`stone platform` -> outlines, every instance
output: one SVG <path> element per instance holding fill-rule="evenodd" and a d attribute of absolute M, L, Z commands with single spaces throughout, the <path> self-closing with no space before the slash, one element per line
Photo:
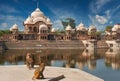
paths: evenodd
<path fill-rule="evenodd" d="M 105 81 L 101 79 L 85 72 L 81 70 L 77 69 L 64 68 L 56 67 L 52 67 L 46 66 L 44 73 L 44 75 L 46 79 L 34 80 L 32 80 L 32 75 L 33 77 L 34 71 L 36 69 L 30 69 L 32 70 L 27 69 L 25 65 L 13 65 L 9 66 L 0 66 L 0 81 L 51 81 L 49 80 L 59 76 L 64 75 L 65 78 L 64 78 L 60 80 L 53 80 L 56 81 Z"/>

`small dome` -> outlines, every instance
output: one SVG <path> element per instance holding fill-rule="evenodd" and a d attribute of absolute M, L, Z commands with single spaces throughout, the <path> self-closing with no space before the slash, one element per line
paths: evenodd
<path fill-rule="evenodd" d="M 36 10 L 31 13 L 31 17 L 34 18 L 39 17 L 43 17 L 44 15 L 42 11 L 41 12 L 39 8 L 36 9 Z"/>
<path fill-rule="evenodd" d="M 94 25 L 90 25 L 92 26 L 89 26 L 89 31 L 90 33 L 93 29 L 94 30 L 96 31 L 96 27 Z"/>
<path fill-rule="evenodd" d="M 81 27 L 85 27 L 83 23 L 82 22 L 77 26 Z"/>
<path fill-rule="evenodd" d="M 45 22 L 45 19 L 42 17 L 36 17 L 38 18 L 34 18 L 33 21 L 35 23 L 39 21 L 41 21 Z"/>
<path fill-rule="evenodd" d="M 12 27 L 8 30 L 12 31 Z"/>
<path fill-rule="evenodd" d="M 112 29 L 112 31 L 117 31 L 115 32 L 120 33 L 120 25 L 119 24 L 115 24 Z"/>
<path fill-rule="evenodd" d="M 47 20 L 47 24 L 52 24 L 51 20 L 48 18 L 47 18 L 46 22 Z"/>
<path fill-rule="evenodd" d="M 65 30 L 72 30 L 71 26 L 69 25 L 68 25 Z"/>
<path fill-rule="evenodd" d="M 119 27 L 119 25 L 117 24 L 112 27 L 118 29 Z"/>
<path fill-rule="evenodd" d="M 48 18 L 47 17 L 47 22 L 51 22 L 52 21 Z"/>
<path fill-rule="evenodd" d="M 77 30 L 80 31 L 86 31 L 88 29 L 84 27 L 77 27 Z"/>
<path fill-rule="evenodd" d="M 39 29 L 42 30 L 48 30 L 48 29 L 47 25 L 43 24 L 39 26 Z"/>
<path fill-rule="evenodd" d="M 15 24 L 12 26 L 12 30 L 18 30 L 18 26 L 19 25 Z"/>
<path fill-rule="evenodd" d="M 31 17 L 28 17 L 24 22 L 24 24 L 31 24 L 33 21 Z"/>
<path fill-rule="evenodd" d="M 76 27 L 76 30 L 80 30 L 80 27 Z"/>
<path fill-rule="evenodd" d="M 51 31 L 52 32 L 56 32 L 56 31 L 53 27 Z"/>
<path fill-rule="evenodd" d="M 114 28 L 113 26 L 112 31 L 117 31 L 115 27 Z"/>
<path fill-rule="evenodd" d="M 84 31 L 85 31 L 88 29 L 84 27 L 86 26 L 82 23 L 81 23 L 77 26 L 77 30 Z"/>

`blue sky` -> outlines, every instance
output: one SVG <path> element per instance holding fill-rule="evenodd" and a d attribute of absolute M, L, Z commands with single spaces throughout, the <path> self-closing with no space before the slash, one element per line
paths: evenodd
<path fill-rule="evenodd" d="M 87 28 L 90 26 L 88 25 L 94 25 L 100 30 L 104 30 L 104 28 L 108 25 L 113 25 L 117 23 L 120 23 L 120 0 L 39 0 L 39 6 L 40 10 L 44 13 L 44 15 L 50 18 L 53 24 L 53 27 L 57 29 L 61 29 L 63 28 L 61 22 L 59 21 L 65 18 L 70 17 L 76 20 L 76 24 L 77 26 L 80 22 L 84 23 Z M 24 20 L 36 9 L 38 0 L 0 0 L 0 29 L 9 29 L 14 23 L 18 24 L 20 30 L 24 30 L 23 23 Z"/>

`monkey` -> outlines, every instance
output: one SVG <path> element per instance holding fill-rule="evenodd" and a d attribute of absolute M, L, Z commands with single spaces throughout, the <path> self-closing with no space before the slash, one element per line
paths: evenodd
<path fill-rule="evenodd" d="M 34 60 L 31 54 L 29 53 L 27 53 L 26 58 L 26 60 L 27 68 L 32 69 L 30 68 L 34 68 Z"/>
<path fill-rule="evenodd" d="M 34 77 L 33 75 L 32 80 L 37 79 L 45 79 L 43 73 L 43 72 L 45 68 L 45 63 L 41 63 L 38 68 L 36 68 L 34 72 Z"/>

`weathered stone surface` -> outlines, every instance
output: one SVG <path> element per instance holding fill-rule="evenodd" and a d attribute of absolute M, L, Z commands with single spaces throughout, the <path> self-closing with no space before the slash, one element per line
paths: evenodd
<path fill-rule="evenodd" d="M 0 66 L 0 81 L 49 81 L 49 80 L 59 76 L 61 75 L 65 75 L 63 76 L 66 77 L 58 81 L 105 81 L 92 75 L 78 69 L 61 68 L 57 67 L 50 67 L 46 66 L 46 68 L 44 72 L 44 75 L 46 79 L 36 80 L 32 80 L 32 77 L 34 73 L 34 69 L 30 70 L 27 69 L 26 66 L 22 65 L 14 65 L 10 66 Z"/>

